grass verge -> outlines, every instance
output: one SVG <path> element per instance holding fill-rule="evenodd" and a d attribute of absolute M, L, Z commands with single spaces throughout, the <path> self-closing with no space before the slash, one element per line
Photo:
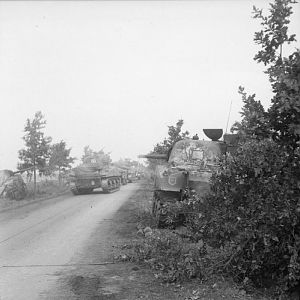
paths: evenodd
<path fill-rule="evenodd" d="M 34 198 L 34 189 L 33 182 L 27 183 L 27 194 L 25 198 L 21 200 L 12 200 L 4 198 L 0 198 L 0 211 L 3 211 L 15 208 L 20 207 L 33 202 L 42 200 L 56 197 L 69 191 L 69 186 L 64 183 L 59 184 L 58 180 L 44 180 L 46 181 L 37 182 L 36 194 Z"/>

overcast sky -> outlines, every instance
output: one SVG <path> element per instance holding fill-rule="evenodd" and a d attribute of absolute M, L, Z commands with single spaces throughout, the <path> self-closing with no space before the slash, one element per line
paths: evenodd
<path fill-rule="evenodd" d="M 53 137 L 53 142 L 66 141 L 68 147 L 72 147 L 71 155 L 81 158 L 85 144 L 96 150 L 110 151 L 113 159 L 126 158 L 137 159 L 138 154 L 148 152 L 167 135 L 168 125 L 174 125 L 181 117 L 184 121 L 184 129 L 203 137 L 202 128 L 226 128 L 229 107 L 232 100 L 232 110 L 229 125 L 239 118 L 242 102 L 237 92 L 239 85 L 245 86 L 247 92 L 256 94 L 266 108 L 270 105 L 271 91 L 267 76 L 263 73 L 264 67 L 253 61 L 253 57 L 259 48 L 253 42 L 254 32 L 260 29 L 259 22 L 251 18 L 252 6 L 268 9 L 268 1 L 258 0 L 215 1 L 66 1 L 0 2 L 0 139 L 0 169 L 16 169 L 18 150 L 23 147 L 24 126 L 27 118 L 32 119 L 36 111 L 41 110 L 48 122 L 44 133 Z M 296 4 L 289 29 L 300 39 L 300 6 Z M 290 51 L 300 46 L 298 41 L 292 45 Z"/>

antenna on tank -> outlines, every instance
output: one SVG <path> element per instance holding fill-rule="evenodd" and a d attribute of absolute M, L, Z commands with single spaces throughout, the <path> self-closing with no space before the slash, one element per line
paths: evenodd
<path fill-rule="evenodd" d="M 226 129 L 225 133 L 227 133 L 228 125 L 230 117 L 232 105 L 232 98 L 230 104 L 229 112 L 227 120 Z"/>

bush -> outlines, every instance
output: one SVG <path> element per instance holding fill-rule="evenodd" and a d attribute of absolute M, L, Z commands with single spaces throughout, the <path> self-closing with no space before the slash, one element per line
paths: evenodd
<path fill-rule="evenodd" d="M 212 178 L 211 192 L 203 202 L 195 195 L 184 202 L 185 210 L 191 210 L 196 213 L 187 215 L 187 224 L 195 239 L 205 239 L 211 246 L 222 248 L 230 245 L 231 253 L 223 262 L 222 268 L 230 273 L 240 281 L 250 280 L 258 286 L 277 286 L 283 289 L 291 288 L 299 284 L 300 272 L 300 260 L 299 256 L 300 244 L 300 221 L 299 180 L 296 175 L 292 156 L 282 148 L 270 140 L 256 141 L 252 140 L 247 142 L 239 148 L 234 156 L 224 157 L 220 163 L 220 170 Z"/>
<path fill-rule="evenodd" d="M 156 277 L 162 279 L 167 282 L 181 281 L 189 278 L 202 277 L 204 276 L 203 269 L 205 261 L 206 248 L 203 242 L 191 243 L 185 240 L 177 234 L 169 230 L 154 230 L 141 241 L 137 241 L 134 245 L 134 251 L 133 260 L 146 263 L 153 269 L 156 271 Z"/>
<path fill-rule="evenodd" d="M 36 197 L 45 197 L 55 195 L 63 192 L 68 190 L 69 188 L 65 183 L 61 184 L 56 180 L 47 180 L 43 181 L 37 182 L 36 193 Z M 27 198 L 32 198 L 34 195 L 34 184 L 35 183 L 31 182 L 27 184 L 27 190 L 28 190 L 27 194 Z"/>

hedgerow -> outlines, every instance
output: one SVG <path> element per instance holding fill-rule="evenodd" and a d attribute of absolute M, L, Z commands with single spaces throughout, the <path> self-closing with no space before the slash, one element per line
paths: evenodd
<path fill-rule="evenodd" d="M 300 220 L 299 181 L 295 176 L 294 167 L 290 162 L 290 156 L 278 145 L 270 140 L 250 140 L 240 147 L 234 155 L 225 157 L 220 161 L 220 167 L 218 173 L 214 174 L 212 178 L 211 193 L 206 197 L 205 201 L 201 201 L 196 195 L 184 202 L 185 209 L 195 213 L 186 215 L 188 227 L 195 239 L 203 239 L 215 248 L 221 248 L 229 244 L 232 248 L 232 252 L 222 264 L 221 268 L 235 277 L 239 281 L 250 281 L 259 286 L 277 286 L 283 289 L 288 289 L 299 284 L 300 272 Z"/>

